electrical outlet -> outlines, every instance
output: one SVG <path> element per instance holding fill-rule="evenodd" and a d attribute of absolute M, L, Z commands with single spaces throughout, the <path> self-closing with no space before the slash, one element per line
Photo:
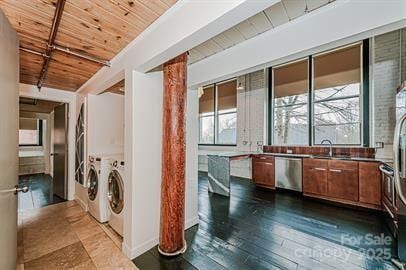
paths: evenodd
<path fill-rule="evenodd" d="M 375 148 L 384 148 L 384 142 L 375 142 Z"/>

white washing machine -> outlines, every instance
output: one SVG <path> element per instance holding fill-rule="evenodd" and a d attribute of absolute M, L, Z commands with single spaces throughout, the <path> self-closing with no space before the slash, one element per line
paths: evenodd
<path fill-rule="evenodd" d="M 118 160 L 114 161 L 111 171 L 108 177 L 108 189 L 107 193 L 108 205 L 110 215 L 108 223 L 119 235 L 123 236 L 123 216 L 124 202 L 125 204 L 124 197 L 124 162 L 123 158 Z"/>
<path fill-rule="evenodd" d="M 103 223 L 108 221 L 109 215 L 106 196 L 107 192 L 108 175 L 111 169 L 112 163 L 112 157 L 104 157 L 100 156 L 90 155 L 89 158 L 87 179 L 88 187 L 88 203 L 89 213 L 100 222 Z"/>

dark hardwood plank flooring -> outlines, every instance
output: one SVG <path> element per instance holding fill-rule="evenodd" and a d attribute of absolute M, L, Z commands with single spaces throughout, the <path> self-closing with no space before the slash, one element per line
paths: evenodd
<path fill-rule="evenodd" d="M 58 197 L 53 194 L 53 180 L 51 176 L 46 174 L 35 174 L 31 175 L 24 175 L 19 177 L 19 184 L 24 184 L 29 187 L 29 191 L 26 193 L 18 193 L 18 210 L 24 210 L 38 208 L 58 203 L 66 201 Z"/>
<path fill-rule="evenodd" d="M 299 194 L 280 191 L 273 191 L 257 187 L 249 180 L 240 178 L 232 177 L 230 198 L 208 193 L 207 174 L 199 172 L 199 224 L 185 231 L 188 245 L 186 253 L 175 258 L 167 258 L 160 255 L 155 247 L 132 261 L 141 269 L 297 269 L 396 269 L 383 255 L 388 254 L 392 256 L 395 254 L 395 242 L 385 225 L 380 213 L 359 209 L 353 209 L 321 201 L 303 197 Z M 373 238 L 381 235 L 389 239 L 389 244 L 371 242 Z"/>

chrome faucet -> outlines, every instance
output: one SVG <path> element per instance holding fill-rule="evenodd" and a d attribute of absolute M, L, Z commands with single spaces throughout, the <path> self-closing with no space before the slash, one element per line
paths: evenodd
<path fill-rule="evenodd" d="M 330 147 L 329 154 L 330 157 L 332 157 L 332 142 L 330 140 L 326 139 L 325 139 L 321 141 L 321 145 L 322 144 L 326 143 L 324 142 L 329 143 Z"/>

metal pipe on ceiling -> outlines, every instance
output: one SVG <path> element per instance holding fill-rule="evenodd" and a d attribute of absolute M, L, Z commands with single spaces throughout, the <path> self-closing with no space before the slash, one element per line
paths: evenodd
<path fill-rule="evenodd" d="M 22 51 L 23 51 L 33 54 L 44 57 L 44 58 L 48 58 L 50 56 L 48 56 L 44 53 L 36 51 L 22 47 L 18 48 Z"/>
<path fill-rule="evenodd" d="M 63 47 L 58 45 L 53 44 L 52 49 L 66 53 L 72 55 L 85 59 L 91 61 L 110 67 L 111 65 L 110 61 L 99 59 L 95 57 L 87 55 L 74 51 L 67 47 Z"/>
<path fill-rule="evenodd" d="M 44 57 L 44 62 L 42 67 L 41 72 L 37 85 L 38 89 L 40 90 L 42 86 L 49 66 L 50 58 L 52 54 L 52 47 L 54 44 L 57 34 L 60 23 L 62 17 L 65 4 L 66 0 L 58 0 L 56 6 L 55 12 L 51 29 L 49 37 L 47 44 L 48 45 L 46 49 L 45 54 L 49 57 Z"/>

